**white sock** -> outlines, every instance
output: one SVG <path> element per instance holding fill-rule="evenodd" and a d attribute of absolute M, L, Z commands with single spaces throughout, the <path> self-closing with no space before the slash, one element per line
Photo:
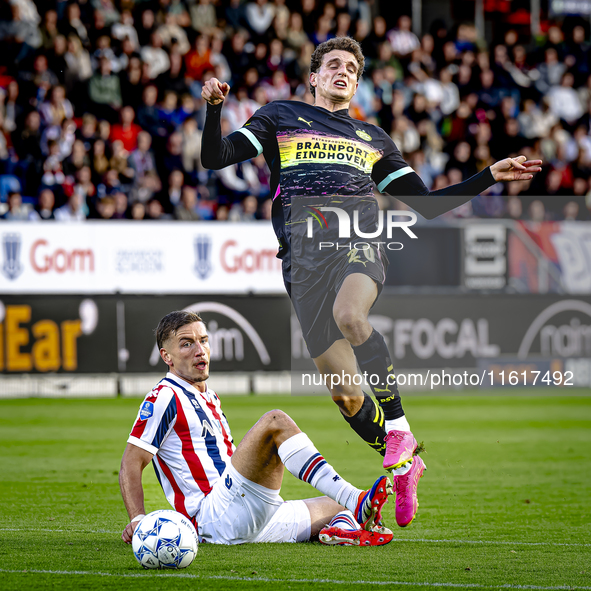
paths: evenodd
<path fill-rule="evenodd" d="M 392 474 L 395 476 L 400 476 L 406 474 L 412 467 L 413 460 L 412 459 L 407 462 L 407 463 L 400 467 L 392 470 Z"/>
<path fill-rule="evenodd" d="M 341 529 L 351 531 L 355 531 L 361 529 L 361 525 L 356 521 L 351 511 L 347 510 L 340 512 L 333 517 L 329 524 L 329 527 L 337 527 Z"/>
<path fill-rule="evenodd" d="M 298 433 L 285 441 L 278 449 L 278 454 L 288 471 L 297 478 L 308 483 L 319 491 L 351 511 L 355 511 L 359 495 L 362 491 L 341 478 L 331 465 L 326 462 L 305 433 Z"/>
<path fill-rule="evenodd" d="M 385 421 L 385 429 L 387 433 L 393 430 L 404 431 L 410 432 L 411 430 L 410 426 L 405 415 L 396 419 L 388 420 Z"/>

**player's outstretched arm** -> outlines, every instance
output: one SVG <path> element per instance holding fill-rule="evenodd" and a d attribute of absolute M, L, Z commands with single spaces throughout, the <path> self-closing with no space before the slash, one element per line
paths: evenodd
<path fill-rule="evenodd" d="M 127 512 L 131 521 L 125 528 L 122 534 L 122 538 L 126 543 L 130 544 L 135 530 L 145 513 L 144 502 L 144 496 L 142 484 L 142 473 L 144 469 L 152 460 L 153 454 L 135 445 L 128 443 L 124 452 L 119 473 L 119 482 L 121 492 Z"/>
<path fill-rule="evenodd" d="M 252 158 L 258 155 L 257 149 L 243 134 L 235 132 L 222 139 L 221 132 L 221 112 L 223 103 L 230 89 L 229 84 L 220 82 L 217 78 L 212 78 L 204 84 L 202 91 L 202 97 L 207 103 L 206 118 L 201 143 L 201 159 L 203 167 L 212 170 L 218 170 L 239 162 Z"/>
<path fill-rule="evenodd" d="M 499 181 L 511 181 L 530 180 L 536 172 L 541 171 L 542 160 L 535 160 L 527 161 L 525 155 L 502 160 L 485 169 L 461 183 L 443 188 L 436 191 L 429 191 L 417 174 L 408 167 L 407 173 L 398 177 L 387 185 L 378 184 L 379 189 L 399 199 L 414 209 L 427 219 L 432 219 L 457 207 L 469 201 Z"/>

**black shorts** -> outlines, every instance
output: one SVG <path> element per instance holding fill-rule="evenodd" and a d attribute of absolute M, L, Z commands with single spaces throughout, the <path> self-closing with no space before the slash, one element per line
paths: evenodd
<path fill-rule="evenodd" d="M 376 282 L 379 297 L 384 284 L 388 265 L 388 259 L 384 249 L 372 245 L 369 249 L 357 250 L 340 250 L 319 266 L 300 265 L 291 267 L 291 281 L 285 280 L 285 285 L 300 323 L 305 342 L 312 358 L 320 356 L 337 340 L 344 338 L 333 317 L 333 308 L 336 297 L 346 277 L 356 273 L 367 275 Z"/>

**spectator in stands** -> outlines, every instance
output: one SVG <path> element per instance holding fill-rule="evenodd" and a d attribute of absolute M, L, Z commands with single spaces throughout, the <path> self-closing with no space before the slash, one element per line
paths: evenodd
<path fill-rule="evenodd" d="M 64 175 L 71 176 L 75 175 L 81 168 L 90 166 L 90 159 L 83 142 L 80 140 L 75 140 L 73 144 L 71 154 L 63 162 Z"/>
<path fill-rule="evenodd" d="M 88 93 L 90 101 L 92 101 L 94 109 L 94 113 L 97 117 L 106 119 L 111 122 L 117 121 L 118 117 L 118 110 L 120 109 L 122 102 L 120 83 L 119 77 L 112 73 L 111 62 L 108 57 L 102 56 L 99 62 L 99 71 L 92 76 L 89 82 Z"/>
<path fill-rule="evenodd" d="M 90 42 L 87 29 L 81 19 L 81 11 L 78 3 L 72 2 L 67 5 L 66 12 L 66 19 L 62 26 L 62 31 L 69 39 L 74 38 L 78 38 L 84 47 L 90 47 Z"/>
<path fill-rule="evenodd" d="M 198 129 L 196 120 L 191 117 L 185 119 L 181 127 L 182 145 L 182 162 L 184 171 L 190 176 L 193 182 L 197 182 L 200 177 L 208 177 L 201 164 L 201 140 L 202 132 Z"/>
<path fill-rule="evenodd" d="M 246 222 L 255 221 L 258 209 L 258 199 L 253 195 L 246 195 L 240 203 L 235 203 L 231 208 L 228 217 L 228 221 L 239 222 Z"/>
<path fill-rule="evenodd" d="M 165 213 L 164 208 L 161 202 L 157 198 L 153 198 L 148 201 L 146 208 L 146 215 L 145 219 L 156 221 L 161 221 L 173 219 L 170 215 Z"/>
<path fill-rule="evenodd" d="M 142 97 L 142 104 L 138 109 L 136 121 L 140 127 L 145 130 L 154 138 L 161 138 L 166 137 L 167 133 L 166 127 L 160 123 L 158 107 L 156 105 L 158 94 L 158 88 L 152 84 L 148 84 L 144 89 Z"/>
<path fill-rule="evenodd" d="M 395 29 L 384 4 L 352 1 L 229 0 L 220 4 L 214 0 L 160 0 L 155 3 L 118 4 L 110 0 L 95 0 L 45 5 L 26 0 L 11 0 L 15 16 L 0 25 L 0 45 L 7 58 L 0 99 L 0 171 L 17 176 L 25 195 L 40 195 L 50 185 L 59 204 L 89 173 L 96 192 L 84 205 L 93 216 L 97 194 L 116 196 L 121 188 L 128 192 L 131 209 L 136 201 L 146 203 L 161 190 L 172 169 L 182 170 L 187 183 L 198 186 L 200 216 L 227 219 L 229 206 L 254 193 L 264 199 L 267 170 L 255 163 L 211 176 L 200 168 L 199 141 L 205 108 L 199 97 L 201 85 L 212 75 L 231 80 L 232 91 L 225 111 L 229 132 L 239 128 L 261 104 L 280 98 L 311 100 L 307 80 L 312 41 L 348 31 L 363 44 L 368 67 L 351 109 L 351 116 L 381 124 L 437 188 L 445 179 L 450 183 L 466 174 L 465 165 L 452 155 L 458 143 L 470 139 L 471 165 L 483 168 L 509 138 L 515 146 L 532 144 L 554 163 L 561 176 L 553 175 L 550 190 L 571 194 L 580 190 L 591 172 L 591 74 L 586 27 L 578 23 L 550 22 L 547 37 L 538 50 L 522 44 L 518 32 L 509 28 L 492 44 L 490 56 L 477 38 L 475 26 L 463 24 L 453 29 L 436 20 L 428 33 L 415 37 L 409 16 L 401 16 Z M 587 210 L 585 203 L 572 199 L 579 207 L 545 203 L 544 217 L 581 217 Z M 547 191 L 541 178 L 522 190 L 531 195 Z M 498 206 L 480 208 L 481 215 L 498 215 Z M 457 215 L 473 215 L 471 206 L 465 206 Z M 248 181 L 252 173 L 260 189 Z M 124 173 L 133 168 L 133 181 Z M 493 203 L 493 192 L 484 203 Z"/>
<path fill-rule="evenodd" d="M 305 44 L 309 41 L 308 37 L 303 28 L 303 22 L 302 15 L 297 12 L 292 12 L 290 16 L 286 37 L 284 41 L 287 47 L 293 50 L 294 54 L 297 55 Z"/>
<path fill-rule="evenodd" d="M 97 218 L 104 220 L 112 220 L 115 214 L 116 210 L 115 200 L 113 196 L 107 195 L 102 198 L 98 200 L 96 206 Z"/>
<path fill-rule="evenodd" d="M 258 39 L 264 39 L 271 26 L 275 15 L 275 11 L 273 5 L 267 0 L 255 0 L 247 3 L 245 7 L 245 16 L 247 25 L 254 36 Z"/>
<path fill-rule="evenodd" d="M 89 53 L 83 46 L 79 37 L 72 33 L 68 38 L 67 46 L 67 50 L 64 56 L 66 66 L 64 80 L 69 95 L 72 96 L 74 103 L 78 105 L 85 100 L 86 92 L 84 87 L 86 82 L 91 78 L 93 72 Z M 75 3 L 68 6 L 77 6 Z"/>
<path fill-rule="evenodd" d="M 515 220 L 519 220 L 523 219 L 523 205 L 521 199 L 517 196 L 513 195 L 508 197 L 506 203 L 505 216 L 509 219 Z M 512 187 L 520 183 L 512 183 Z"/>
<path fill-rule="evenodd" d="M 79 193 L 85 202 L 87 210 L 93 208 L 97 192 L 97 188 L 93 183 L 91 170 L 89 166 L 84 166 L 75 173 L 75 181 L 73 186 L 73 190 Z"/>
<path fill-rule="evenodd" d="M 169 137 L 162 159 L 157 162 L 161 165 L 159 170 L 161 177 L 166 178 L 171 170 L 180 170 L 184 172 L 182 151 L 183 143 L 183 137 L 181 133 L 177 132 L 173 132 Z"/>
<path fill-rule="evenodd" d="M 135 172 L 133 168 L 129 166 L 128 162 L 129 158 L 129 152 L 125 149 L 121 140 L 115 140 L 112 144 L 112 154 L 109 163 L 110 169 L 117 171 L 121 185 L 128 185 L 133 182 Z"/>
<path fill-rule="evenodd" d="M 333 27 L 331 18 L 327 15 L 323 15 L 318 19 L 316 27 L 313 33 L 310 37 L 315 46 L 326 41 L 336 36 L 332 32 Z"/>
<path fill-rule="evenodd" d="M 109 168 L 109 162 L 106 153 L 106 146 L 104 140 L 97 138 L 93 145 L 91 161 L 91 167 L 93 176 L 93 180 L 95 183 L 99 181 Z"/>
<path fill-rule="evenodd" d="M 58 16 L 56 10 L 50 9 L 44 14 L 43 23 L 40 28 L 41 38 L 41 42 L 43 49 L 48 50 L 52 48 L 54 43 L 55 38 L 59 35 L 57 24 Z"/>
<path fill-rule="evenodd" d="M 180 53 L 179 45 L 175 43 L 171 46 L 169 58 L 170 60 L 170 68 L 165 72 L 156 78 L 155 83 L 159 88 L 168 90 L 174 92 L 179 95 L 189 92 L 189 86 L 186 77 L 184 56 Z"/>
<path fill-rule="evenodd" d="M 71 195 L 70 195 L 66 204 L 58 208 L 54 212 L 54 216 L 57 221 L 84 221 L 87 217 L 83 209 L 84 203 L 84 197 L 80 191 L 73 191 Z"/>
<path fill-rule="evenodd" d="M 559 86 L 561 79 L 567 68 L 565 64 L 559 61 L 558 54 L 555 48 L 549 47 L 545 52 L 545 61 L 537 67 L 536 81 L 535 85 L 540 94 L 546 94 L 552 86 Z"/>
<path fill-rule="evenodd" d="M 216 221 L 228 221 L 229 217 L 229 212 L 230 210 L 228 206 L 224 204 L 220 204 L 217 209 L 216 212 Z"/>
<path fill-rule="evenodd" d="M 416 49 L 420 47 L 420 43 L 418 38 L 411 30 L 411 25 L 412 23 L 410 17 L 404 15 L 399 17 L 397 27 L 388 32 L 387 37 L 390 44 L 395 55 L 402 58 L 409 56 Z"/>
<path fill-rule="evenodd" d="M 57 85 L 59 81 L 55 74 L 49 69 L 46 55 L 42 54 L 38 54 L 34 60 L 32 71 L 20 70 L 19 76 L 26 88 L 25 94 L 32 97 L 33 103 L 31 104 L 38 105 L 45 99 L 47 93 L 51 87 Z"/>
<path fill-rule="evenodd" d="M 146 208 L 144 204 L 140 201 L 136 201 L 132 206 L 130 216 L 132 220 L 138 221 L 142 220 L 146 218 Z"/>
<path fill-rule="evenodd" d="M 43 163 L 43 156 L 40 145 L 41 143 L 41 134 L 40 129 L 41 123 L 41 119 L 38 111 L 33 110 L 26 115 L 22 129 L 16 128 L 11 135 L 12 142 L 19 160 L 24 177 L 35 187 L 35 191 L 42 173 Z"/>
<path fill-rule="evenodd" d="M 561 79 L 560 86 L 554 85 L 550 87 L 546 96 L 549 103 L 550 109 L 557 118 L 563 120 L 570 126 L 574 125 L 576 121 L 582 117 L 583 111 L 578 94 L 573 88 L 574 82 L 574 78 L 573 74 L 569 72 L 565 72 Z"/>
<path fill-rule="evenodd" d="M 134 25 L 138 34 L 138 37 L 140 48 L 149 45 L 151 35 L 155 28 L 155 16 L 153 10 L 150 8 L 144 8 L 141 12 L 139 21 L 136 25 L 134 21 Z"/>
<path fill-rule="evenodd" d="M 32 221 L 51 220 L 55 219 L 54 213 L 55 201 L 55 197 L 53 191 L 48 188 L 41 190 L 38 197 L 37 203 L 34 208 L 29 214 L 28 219 Z"/>
<path fill-rule="evenodd" d="M 121 12 L 121 17 L 120 21 L 114 24 L 111 30 L 111 36 L 115 39 L 121 42 L 128 38 L 134 51 L 139 51 L 140 46 L 138 34 L 134 26 L 134 20 L 131 10 L 126 9 Z"/>
<path fill-rule="evenodd" d="M 172 170 L 168 176 L 166 188 L 160 193 L 159 200 L 166 212 L 173 212 L 174 208 L 179 205 L 184 184 L 184 173 L 180 170 Z"/>
<path fill-rule="evenodd" d="M 174 207 L 174 218 L 178 220 L 191 221 L 196 221 L 201 219 L 201 217 L 197 211 L 197 192 L 194 186 L 183 185 L 179 203 Z"/>
<path fill-rule="evenodd" d="M 211 62 L 211 53 L 209 45 L 209 37 L 202 34 L 197 37 L 194 49 L 190 50 L 185 56 L 186 72 L 186 76 L 193 81 L 199 81 L 205 71 L 213 68 L 213 64 Z"/>
<path fill-rule="evenodd" d="M 150 44 L 146 46 L 142 47 L 140 54 L 143 62 L 148 65 L 148 75 L 151 80 L 155 79 L 161 74 L 167 71 L 170 67 L 170 61 L 168 53 L 163 48 L 163 43 L 162 38 L 158 31 L 153 31 L 150 36 Z"/>
<path fill-rule="evenodd" d="M 155 161 L 153 153 L 151 150 L 152 139 L 150 135 L 147 131 L 140 131 L 137 136 L 137 148 L 133 150 L 129 157 L 129 165 L 134 171 L 134 182 L 137 184 L 148 174 L 156 171 Z"/>
<path fill-rule="evenodd" d="M 217 25 L 217 20 L 215 8 L 212 0 L 197 0 L 197 2 L 191 3 L 190 11 L 192 28 L 200 33 L 208 35 L 211 34 Z M 236 25 L 239 25 L 242 20 L 241 16 L 237 16 Z M 231 2 L 232 6 L 237 2 Z M 239 10 L 237 6 L 235 10 Z"/>
<path fill-rule="evenodd" d="M 176 45 L 180 55 L 185 55 L 190 49 L 190 44 L 184 29 L 177 24 L 177 20 L 175 15 L 170 12 L 166 14 L 164 24 L 159 27 L 157 31 L 162 41 L 163 46 L 167 48 L 170 52 L 172 45 Z"/>
<path fill-rule="evenodd" d="M 128 198 L 126 194 L 122 191 L 118 191 L 114 193 L 113 197 L 115 204 L 115 211 L 111 219 L 121 220 L 128 219 Z"/>
<path fill-rule="evenodd" d="M 119 140 L 122 142 L 123 148 L 129 152 L 131 152 L 137 148 L 137 137 L 141 131 L 141 127 L 134 123 L 135 115 L 134 109 L 130 106 L 123 106 L 120 112 L 120 123 L 115 124 L 111 127 L 109 140 L 112 142 Z"/>
<path fill-rule="evenodd" d="M 8 208 L 6 212 L 2 215 L 2 219 L 10 221 L 24 221 L 28 219 L 29 214 L 25 205 L 23 205 L 21 192 L 14 191 L 10 191 L 7 198 Z"/>

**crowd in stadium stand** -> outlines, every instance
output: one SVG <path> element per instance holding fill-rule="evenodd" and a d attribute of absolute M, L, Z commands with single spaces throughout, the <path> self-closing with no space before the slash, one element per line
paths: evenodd
<path fill-rule="evenodd" d="M 378 13 L 378 2 L 359 0 L 120 0 L 57 0 L 35 3 L 31 0 L 0 0 L 0 150 L 0 212 L 5 220 L 163 219 L 244 221 L 270 218 L 269 172 L 263 156 L 216 172 L 204 170 L 199 162 L 205 105 L 200 96 L 202 84 L 213 75 L 233 87 L 223 110 L 223 135 L 237 129 L 261 106 L 277 98 L 314 102 L 308 87 L 308 64 L 315 45 L 334 36 L 350 35 L 360 42 L 368 63 L 350 110 L 352 116 L 383 127 L 428 187 L 435 189 L 462 181 L 498 159 L 519 154 L 545 160 L 545 170 L 531 181 L 495 185 L 485 194 L 445 216 L 535 220 L 589 219 L 591 215 L 591 78 L 588 33 L 585 23 L 550 23 L 543 40 L 534 43 L 510 28 L 490 47 L 478 37 L 474 25 L 436 21 L 420 39 L 412 32 L 411 19 L 403 15 L 390 22 Z"/>

